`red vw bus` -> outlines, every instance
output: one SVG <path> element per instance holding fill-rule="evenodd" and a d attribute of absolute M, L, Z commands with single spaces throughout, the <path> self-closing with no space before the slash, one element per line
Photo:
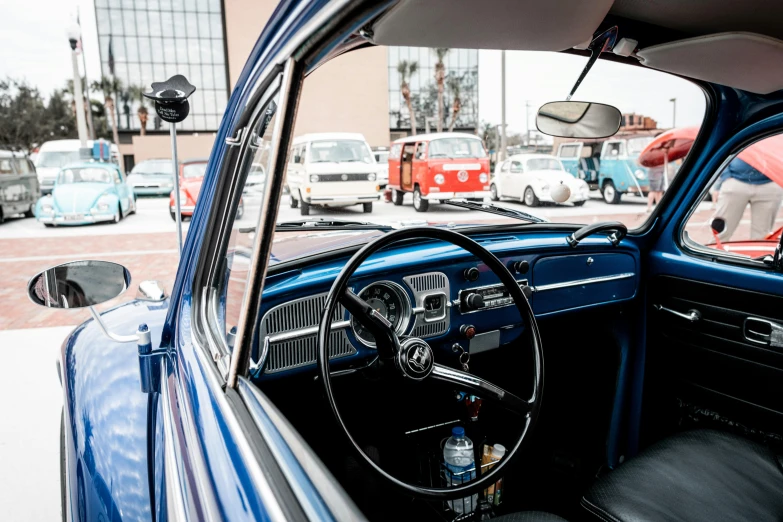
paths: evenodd
<path fill-rule="evenodd" d="M 392 142 L 388 161 L 389 169 L 389 179 L 388 188 L 392 189 L 392 200 L 395 205 L 401 205 L 406 192 L 413 192 L 413 204 L 416 211 L 427 212 L 430 201 L 452 198 L 465 198 L 473 200 L 482 200 L 489 195 L 490 182 L 489 159 L 480 138 L 474 135 L 465 133 L 439 133 L 406 137 Z"/>

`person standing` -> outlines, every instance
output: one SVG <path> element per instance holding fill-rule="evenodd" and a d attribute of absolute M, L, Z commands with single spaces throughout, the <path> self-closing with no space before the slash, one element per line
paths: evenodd
<path fill-rule="evenodd" d="M 751 209 L 751 223 L 750 240 L 762 239 L 768 235 L 772 230 L 783 199 L 783 188 L 746 162 L 739 158 L 735 158 L 729 164 L 718 179 L 722 179 L 715 216 L 725 220 L 725 229 L 719 235 L 720 241 L 728 241 L 734 233 L 741 220 L 746 208 L 750 203 Z"/>

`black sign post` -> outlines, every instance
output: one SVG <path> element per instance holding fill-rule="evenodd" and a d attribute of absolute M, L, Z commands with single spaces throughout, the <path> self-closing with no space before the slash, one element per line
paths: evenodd
<path fill-rule="evenodd" d="M 190 107 L 188 99 L 196 89 L 183 75 L 176 75 L 163 82 L 156 82 L 151 85 L 152 91 L 143 95 L 147 98 L 154 101 L 156 112 L 161 119 L 170 123 L 170 129 L 173 169 L 175 184 L 175 191 L 176 223 L 178 242 L 178 251 L 181 257 L 182 247 L 181 204 L 180 199 L 179 173 L 177 153 L 176 123 L 184 121 L 189 113 Z"/>

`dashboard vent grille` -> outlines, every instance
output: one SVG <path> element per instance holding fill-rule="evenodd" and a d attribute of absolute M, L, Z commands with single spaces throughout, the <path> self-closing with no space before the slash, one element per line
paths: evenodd
<path fill-rule="evenodd" d="M 412 333 L 413 336 L 423 338 L 438 335 L 446 332 L 448 326 L 448 322 L 444 320 L 444 321 L 417 324 Z"/>
<path fill-rule="evenodd" d="M 266 312 L 261 321 L 259 338 L 263 339 L 268 336 L 310 328 L 317 327 L 325 304 L 327 294 L 324 293 L 292 301 L 278 305 Z M 317 332 L 291 339 L 282 340 L 270 343 L 268 356 L 264 368 L 264 373 L 273 373 L 316 363 Z M 344 329 L 331 332 L 329 346 L 331 359 L 343 357 L 357 353 L 347 336 Z M 346 313 L 345 308 L 339 304 L 332 317 L 333 322 L 344 320 Z"/>
<path fill-rule="evenodd" d="M 317 363 L 316 362 L 317 340 L 315 335 L 302 338 L 272 343 L 269 349 L 268 359 L 265 368 L 265 373 L 272 373 Z M 348 339 L 345 331 L 336 331 L 331 333 L 329 343 L 330 359 L 335 359 L 356 353 L 355 349 Z"/>
<path fill-rule="evenodd" d="M 406 283 L 416 292 L 420 292 L 434 290 L 440 290 L 447 287 L 447 279 L 445 274 L 441 273 L 430 273 L 421 275 L 406 277 L 405 279 Z"/>

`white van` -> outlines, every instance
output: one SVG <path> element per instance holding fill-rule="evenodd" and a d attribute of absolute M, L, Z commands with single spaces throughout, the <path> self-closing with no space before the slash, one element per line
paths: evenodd
<path fill-rule="evenodd" d="M 379 200 L 378 167 L 372 152 L 363 135 L 356 133 L 321 133 L 304 135 L 295 139 L 289 155 L 287 175 L 287 184 L 290 190 L 290 208 L 301 208 L 301 215 L 309 215 L 311 206 L 340 207 L 362 204 L 364 213 L 372 212 L 373 202 Z"/>
<path fill-rule="evenodd" d="M 61 168 L 68 164 L 89 160 L 92 156 L 86 159 L 80 157 L 80 141 L 76 139 L 68 139 L 44 142 L 40 147 L 34 162 L 42 194 L 51 193 L 57 175 Z M 119 151 L 115 144 L 110 145 L 112 163 L 118 163 Z M 87 140 L 87 147 L 92 150 L 95 143 L 93 140 Z"/>

